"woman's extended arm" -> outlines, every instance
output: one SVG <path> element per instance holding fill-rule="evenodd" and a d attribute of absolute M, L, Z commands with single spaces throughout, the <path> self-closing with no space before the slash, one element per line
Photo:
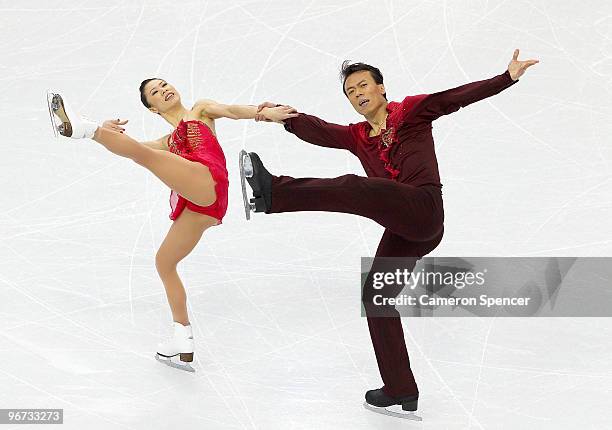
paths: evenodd
<path fill-rule="evenodd" d="M 152 141 L 140 142 L 141 144 L 156 150 L 164 150 L 168 151 L 169 149 L 167 142 L 170 135 L 166 135 L 158 139 Z"/>
<path fill-rule="evenodd" d="M 122 133 L 126 130 L 122 127 L 130 120 L 125 120 L 121 121 L 120 119 L 113 119 L 104 121 L 101 127 L 115 132 Z M 150 141 L 140 142 L 141 144 L 156 150 L 164 150 L 168 151 L 169 149 L 167 145 L 167 142 L 169 135 L 166 135 L 162 137 L 155 140 Z"/>
<path fill-rule="evenodd" d="M 194 108 L 200 110 L 201 114 L 212 119 L 225 118 L 236 119 L 254 119 L 257 114 L 257 106 L 251 105 L 229 105 L 218 103 L 214 101 L 205 99 L 197 102 Z M 294 109 L 287 106 L 273 108 L 267 108 L 259 114 L 262 114 L 272 121 L 278 122 L 291 117 L 298 116 Z"/>

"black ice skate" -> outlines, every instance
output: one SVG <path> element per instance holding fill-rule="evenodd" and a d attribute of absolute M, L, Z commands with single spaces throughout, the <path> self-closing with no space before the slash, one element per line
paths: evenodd
<path fill-rule="evenodd" d="M 364 407 L 375 412 L 395 417 L 419 421 L 423 419 L 415 415 L 413 412 L 417 410 L 418 402 L 418 395 L 401 397 L 393 397 L 386 395 L 382 389 L 370 390 L 366 392 Z M 396 411 L 385 409 L 393 406 L 401 406 L 401 410 Z"/>
<path fill-rule="evenodd" d="M 271 206 L 271 196 L 272 176 L 263 165 L 258 155 L 252 152 L 248 153 L 242 149 L 239 155 L 239 165 L 244 207 L 247 220 L 250 220 L 250 212 L 262 212 L 269 213 Z M 250 185 L 253 194 L 253 198 L 249 198 L 246 189 L 246 181 Z"/>

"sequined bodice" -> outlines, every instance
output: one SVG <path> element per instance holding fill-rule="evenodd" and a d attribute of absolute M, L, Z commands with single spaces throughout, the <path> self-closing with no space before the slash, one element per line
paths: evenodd
<path fill-rule="evenodd" d="M 205 154 L 207 152 L 207 146 L 219 147 L 219 144 L 211 129 L 204 123 L 198 120 L 189 120 L 187 121 L 181 120 L 171 135 L 168 144 L 170 151 L 179 155 L 190 155 Z"/>

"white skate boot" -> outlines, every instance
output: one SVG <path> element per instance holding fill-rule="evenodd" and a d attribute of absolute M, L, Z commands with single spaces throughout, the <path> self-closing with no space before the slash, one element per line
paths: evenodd
<path fill-rule="evenodd" d="M 60 94 L 48 91 L 47 94 L 47 100 L 51 122 L 54 134 L 57 138 L 59 132 L 62 136 L 78 139 L 85 138 L 93 138 L 94 134 L 98 127 L 95 122 L 80 116 L 73 111 L 65 102 Z"/>
<path fill-rule="evenodd" d="M 173 337 L 169 340 L 158 345 L 156 357 L 157 360 L 171 367 L 190 372 L 195 372 L 195 369 L 190 365 L 193 360 L 194 350 L 192 329 L 191 325 L 185 326 L 177 322 L 173 322 Z"/>

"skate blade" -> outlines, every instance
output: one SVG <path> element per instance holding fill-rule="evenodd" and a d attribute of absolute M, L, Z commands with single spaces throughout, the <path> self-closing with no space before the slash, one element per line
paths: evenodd
<path fill-rule="evenodd" d="M 422 417 L 418 416 L 413 412 L 403 411 L 399 405 L 395 406 L 399 409 L 396 411 L 388 408 L 372 406 L 366 402 L 363 403 L 364 408 L 373 412 L 391 417 L 409 420 L 416 421 L 423 421 Z"/>
<path fill-rule="evenodd" d="M 156 360 L 170 367 L 189 372 L 195 372 L 195 370 L 190 363 L 186 362 L 181 362 L 178 356 L 168 357 L 161 356 L 158 354 L 155 355 Z"/>
<path fill-rule="evenodd" d="M 245 150 L 241 150 L 239 154 L 239 167 L 241 182 L 241 186 L 246 219 L 250 221 L 250 213 L 256 208 L 251 204 L 247 193 L 246 180 L 247 177 L 253 177 L 253 168 L 251 160 L 249 155 Z"/>
<path fill-rule="evenodd" d="M 57 138 L 60 135 L 67 137 L 72 136 L 72 126 L 67 114 L 61 95 L 47 90 L 47 102 L 51 121 L 54 133 Z M 58 124 L 55 118 L 57 118 L 62 122 Z"/>
<path fill-rule="evenodd" d="M 55 120 L 55 116 L 53 112 L 54 107 L 53 104 L 53 98 L 55 94 L 53 93 L 49 90 L 47 90 L 46 95 L 49 114 L 53 132 L 55 138 L 59 138 L 58 125 Z"/>

